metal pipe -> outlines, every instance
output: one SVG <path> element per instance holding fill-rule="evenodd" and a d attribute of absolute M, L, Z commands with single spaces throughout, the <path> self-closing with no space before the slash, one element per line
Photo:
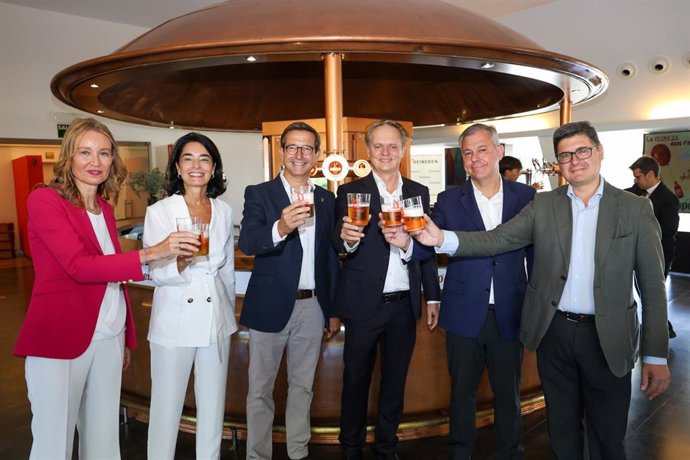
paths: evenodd
<path fill-rule="evenodd" d="M 564 91 L 564 97 L 560 103 L 560 126 L 564 125 L 571 122 L 572 112 L 572 106 L 571 101 L 569 97 L 569 91 L 567 86 Z M 563 176 L 559 170 L 558 179 L 558 186 L 564 185 L 568 182 L 566 180 Z"/>
<path fill-rule="evenodd" d="M 324 80 L 325 85 L 326 153 L 329 154 L 338 153 L 343 154 L 343 132 L 342 128 L 343 122 L 342 71 L 342 54 L 330 52 L 323 55 L 325 75 Z M 329 189 L 335 190 L 338 184 L 329 182 Z"/>

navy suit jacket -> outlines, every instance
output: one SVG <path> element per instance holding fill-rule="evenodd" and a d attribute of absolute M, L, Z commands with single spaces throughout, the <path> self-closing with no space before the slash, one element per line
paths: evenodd
<path fill-rule="evenodd" d="M 272 235 L 273 224 L 280 219 L 282 210 L 291 203 L 279 176 L 272 180 L 258 185 L 248 186 L 245 191 L 245 201 L 238 245 L 244 254 L 255 256 L 254 265 L 245 296 L 239 323 L 250 328 L 264 332 L 279 332 L 285 327 L 292 313 L 297 293 L 303 254 L 301 242 L 297 228 L 275 247 Z M 334 194 L 317 186 L 314 193 L 315 211 L 315 284 L 317 298 L 326 318 L 334 317 L 332 305 L 338 268 L 338 257 L 329 240 L 333 228 Z"/>
<path fill-rule="evenodd" d="M 517 340 L 519 336 L 520 321 L 527 280 L 525 266 L 525 257 L 528 252 L 531 264 L 532 252 L 530 247 L 529 252 L 523 248 L 491 257 L 450 257 L 444 283 L 439 321 L 440 327 L 463 337 L 478 337 L 487 317 L 491 282 L 493 277 L 496 322 L 501 337 L 507 340 Z M 461 231 L 486 231 L 474 194 L 472 183 L 468 181 L 463 185 L 441 193 L 431 215 L 432 220 L 442 229 Z M 503 179 L 503 202 L 502 223 L 507 222 L 532 200 L 536 192 L 532 187 L 523 184 Z"/>
<path fill-rule="evenodd" d="M 676 250 L 676 236 L 679 225 L 679 210 L 680 206 L 678 197 L 662 182 L 659 185 L 649 197 L 653 207 L 655 216 L 661 228 L 661 240 L 664 257 L 664 265 L 665 273 L 667 274 L 675 258 Z M 631 192 L 639 196 L 646 192 L 635 184 L 626 190 Z"/>
<path fill-rule="evenodd" d="M 336 203 L 336 221 L 333 234 L 333 243 L 340 253 L 346 252 L 340 233 L 342 226 L 342 217 L 347 215 L 347 193 L 371 193 L 370 211 L 371 220 L 364 230 L 364 235 L 354 253 L 348 253 L 336 285 L 338 294 L 335 303 L 336 312 L 343 318 L 358 321 L 366 321 L 372 317 L 379 305 L 383 291 L 390 255 L 390 246 L 385 240 L 378 225 L 378 215 L 381 210 L 379 192 L 372 174 L 363 178 L 340 186 Z M 407 263 L 410 289 L 410 302 L 415 318 L 421 316 L 421 285 L 423 287 L 426 300 L 440 300 L 440 289 L 438 281 L 438 274 L 435 257 L 428 257 L 424 260 Z M 403 177 L 403 198 L 422 196 L 425 213 L 429 211 L 429 192 L 427 187 Z"/>

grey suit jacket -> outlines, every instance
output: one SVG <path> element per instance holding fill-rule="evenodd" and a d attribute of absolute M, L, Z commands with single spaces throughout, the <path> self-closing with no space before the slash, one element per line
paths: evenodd
<path fill-rule="evenodd" d="M 631 371 L 638 356 L 638 344 L 643 356 L 668 357 L 667 309 L 663 270 L 663 260 L 659 227 L 649 202 L 605 183 L 600 203 L 596 233 L 594 282 L 595 322 L 602 349 L 612 374 L 620 377 Z M 556 312 L 569 272 L 572 237 L 572 219 L 571 202 L 567 194 L 567 185 L 553 191 L 539 194 L 513 219 L 489 232 L 456 232 L 459 239 L 459 247 L 454 256 L 489 256 L 534 244 L 534 263 L 523 305 L 520 338 L 526 347 L 533 350 L 539 346 Z M 633 271 L 638 273 L 641 295 L 643 328 L 641 338 L 636 303 L 633 298 Z"/>

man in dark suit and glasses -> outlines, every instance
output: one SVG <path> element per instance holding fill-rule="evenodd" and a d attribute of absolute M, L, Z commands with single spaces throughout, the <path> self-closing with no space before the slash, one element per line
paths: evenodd
<path fill-rule="evenodd" d="M 650 199 L 653 207 L 655 216 L 661 228 L 661 241 L 664 258 L 664 278 L 668 274 L 676 253 L 676 236 L 679 225 L 679 211 L 680 205 L 678 197 L 660 180 L 660 166 L 654 158 L 644 156 L 637 159 L 629 168 L 633 173 L 635 184 L 626 190 L 640 196 L 644 196 Z M 675 338 L 676 334 L 670 321 L 668 322 L 669 338 Z"/>
<path fill-rule="evenodd" d="M 290 459 L 307 458 L 311 433 L 310 408 L 313 394 L 312 387 L 324 332 L 328 337 L 339 330 L 340 321 L 333 311 L 333 298 L 339 260 L 330 240 L 333 226 L 334 195 L 321 187 L 314 188 L 314 218 L 309 218 L 310 210 L 307 202 L 291 200 L 291 188 L 310 184 L 309 173 L 320 153 L 320 137 L 317 131 L 306 123 L 296 122 L 286 127 L 281 136 L 281 156 L 284 169 L 271 181 L 247 187 L 238 247 L 246 254 L 256 256 L 247 289 L 239 322 L 249 328 L 249 357 L 247 411 L 247 460 L 268 460 L 272 459 L 273 389 L 283 353 L 287 348 L 288 393 L 285 419 L 288 455 Z"/>
<path fill-rule="evenodd" d="M 427 323 L 431 329 L 436 325 L 440 298 L 437 268 L 434 255 L 421 262 L 406 263 L 403 258 L 408 256 L 386 241 L 377 225 L 382 195 L 406 198 L 421 195 L 425 212 L 429 211 L 429 192 L 427 187 L 401 176 L 399 170 L 409 135 L 399 123 L 389 120 L 382 120 L 369 126 L 365 138 L 373 172 L 362 179 L 342 185 L 338 189 L 336 205 L 336 223 L 333 235 L 334 245 L 347 256 L 338 278 L 335 308 L 345 323 L 344 370 L 339 440 L 343 448 L 344 459 L 361 459 L 366 433 L 369 388 L 378 347 L 381 354 L 381 375 L 375 433 L 376 450 L 379 459 L 391 460 L 398 458 L 395 450 L 397 441 L 396 432 L 402 416 L 406 377 L 416 338 L 416 323 L 421 314 L 421 286 L 427 301 Z M 347 193 L 369 193 L 371 197 L 370 222 L 365 226 L 354 225 L 347 215 Z"/>
<path fill-rule="evenodd" d="M 536 196 L 514 219 L 488 232 L 442 232 L 428 217 L 426 228 L 414 236 L 422 243 L 455 256 L 488 256 L 534 244 L 534 263 L 523 305 L 520 338 L 527 348 L 537 350 L 538 368 L 546 403 L 548 431 L 555 456 L 559 459 L 584 459 L 584 418 L 586 422 L 590 459 L 625 459 L 625 436 L 631 393 L 631 373 L 639 353 L 642 357 L 640 388 L 651 399 L 663 393 L 671 382 L 667 365 L 668 343 L 665 287 L 659 226 L 647 201 L 611 186 L 599 174 L 604 151 L 595 129 L 587 122 L 574 122 L 558 128 L 552 137 L 555 153 L 563 175 L 570 184 Z M 638 276 L 642 300 L 642 332 L 632 292 L 633 272 Z"/>

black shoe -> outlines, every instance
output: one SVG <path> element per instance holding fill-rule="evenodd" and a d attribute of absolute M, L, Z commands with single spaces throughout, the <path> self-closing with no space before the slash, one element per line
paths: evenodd
<path fill-rule="evenodd" d="M 671 339 L 677 337 L 677 335 L 672 325 L 669 320 L 668 324 L 668 328 L 669 338 Z"/>

